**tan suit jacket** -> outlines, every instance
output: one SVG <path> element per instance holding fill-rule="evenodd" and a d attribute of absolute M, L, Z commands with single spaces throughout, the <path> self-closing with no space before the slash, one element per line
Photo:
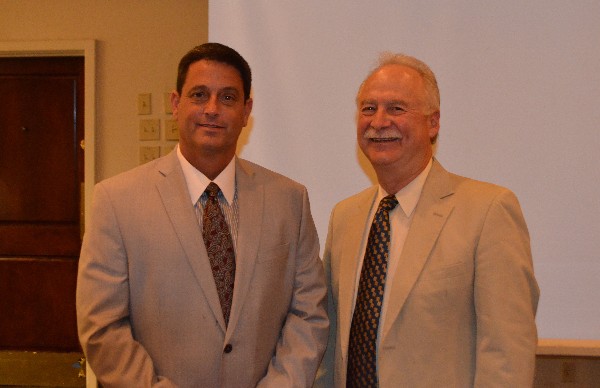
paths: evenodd
<path fill-rule="evenodd" d="M 89 364 L 105 387 L 177 386 L 182 387 L 305 387 L 311 385 L 327 341 L 326 289 L 317 235 L 312 218 L 306 189 L 287 178 L 244 160 L 235 160 L 239 213 L 235 284 L 230 322 L 226 329 L 212 273 L 199 226 L 176 153 L 172 154 L 100 183 L 95 188 L 90 227 L 85 236 L 81 253 L 77 293 L 78 326 L 81 343 Z"/>
<path fill-rule="evenodd" d="M 505 188 L 449 174 L 435 159 L 415 211 L 392 286 L 378 350 L 378 371 L 380 387 L 527 387 L 532 386 L 537 338 L 535 319 L 539 290 L 533 274 L 528 231 L 517 200 L 513 193 Z M 329 343 L 316 386 L 345 387 L 348 345 L 361 242 L 369 224 L 368 215 L 377 193 L 377 187 L 372 187 L 339 203 L 332 211 L 324 257 L 325 270 L 329 285 L 329 310 L 331 326 Z"/>

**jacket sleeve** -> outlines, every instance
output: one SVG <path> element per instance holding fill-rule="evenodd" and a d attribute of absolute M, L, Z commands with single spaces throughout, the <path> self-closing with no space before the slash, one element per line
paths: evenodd
<path fill-rule="evenodd" d="M 117 219 L 108 193 L 101 182 L 95 187 L 91 215 L 91 221 L 84 237 L 79 263 L 76 301 L 79 338 L 87 361 L 101 383 L 105 387 L 120 386 L 155 386 L 168 387 L 173 385 L 170 381 L 155 374 L 152 360 L 144 348 L 133 337 L 129 316 L 129 300 L 128 259 L 121 236 Z"/>
<path fill-rule="evenodd" d="M 517 199 L 513 193 L 504 189 L 491 203 L 481 231 L 480 239 L 476 249 L 474 296 L 477 325 L 475 387 L 507 386 L 524 387 L 533 385 L 537 336 L 535 317 L 539 295 L 539 289 L 534 277 L 528 230 Z"/>
<path fill-rule="evenodd" d="M 302 198 L 301 220 L 297 237 L 297 249 L 295 253 L 295 274 L 293 296 L 276 348 L 274 356 L 271 360 L 265 377 L 259 382 L 258 387 L 310 387 L 313 383 L 317 368 L 321 360 L 326 344 L 329 325 L 326 308 L 326 288 L 322 263 L 319 257 L 319 245 L 318 238 L 310 210 L 308 195 L 304 188 Z"/>
<path fill-rule="evenodd" d="M 337 308 L 334 302 L 333 297 L 331 277 L 331 246 L 333 238 L 333 216 L 334 212 L 332 211 L 329 224 L 327 238 L 323 258 L 323 263 L 327 285 L 328 297 L 327 304 L 330 323 L 330 328 L 327 346 L 323 359 L 319 367 L 313 388 L 326 388 L 334 386 L 335 352 L 336 347 L 337 325 Z"/>

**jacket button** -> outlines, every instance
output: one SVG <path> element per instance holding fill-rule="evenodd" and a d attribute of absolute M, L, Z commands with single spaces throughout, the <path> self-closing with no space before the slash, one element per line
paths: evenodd
<path fill-rule="evenodd" d="M 230 353 L 232 350 L 232 346 L 231 344 L 227 344 L 224 349 L 224 353 Z"/>

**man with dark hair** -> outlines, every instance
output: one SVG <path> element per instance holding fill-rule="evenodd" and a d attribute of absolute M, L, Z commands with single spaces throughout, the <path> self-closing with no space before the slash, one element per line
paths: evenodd
<path fill-rule="evenodd" d="M 386 53 L 361 85 L 357 95 L 357 143 L 377 173 L 378 184 L 338 203 L 332 211 L 323 259 L 329 291 L 328 305 L 331 328 L 328 346 L 316 386 L 321 387 L 531 387 L 533 383 L 537 337 L 535 319 L 539 290 L 534 276 L 528 230 L 516 197 L 509 189 L 448 173 L 434 157 L 432 144 L 436 141 L 440 127 L 440 97 L 435 75 L 424 62 L 406 55 Z"/>
<path fill-rule="evenodd" d="M 82 346 L 88 361 L 103 386 L 132 387 L 142 386 L 187 387 L 306 387 L 311 385 L 327 339 L 326 291 L 317 235 L 312 218 L 306 188 L 292 180 L 237 157 L 235 153 L 237 140 L 252 110 L 250 67 L 235 50 L 221 44 L 209 43 L 195 48 L 183 57 L 179 66 L 176 92 L 172 93 L 171 102 L 180 133 L 179 146 L 168 155 L 98 184 L 95 189 L 90 225 L 84 238 L 80 260 L 77 294 L 78 329 Z"/>
<path fill-rule="evenodd" d="M 238 71 L 242 81 L 244 96 L 244 102 L 250 98 L 251 82 L 251 70 L 245 59 L 237 52 L 224 45 L 217 43 L 207 43 L 196 47 L 189 51 L 180 61 L 178 68 L 178 73 L 176 87 L 177 94 L 181 94 L 184 83 L 186 79 L 189 67 L 193 63 L 202 60 L 207 60 L 214 61 L 230 65 Z"/>

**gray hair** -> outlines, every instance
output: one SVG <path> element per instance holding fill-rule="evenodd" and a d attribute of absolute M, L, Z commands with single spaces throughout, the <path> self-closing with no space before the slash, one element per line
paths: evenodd
<path fill-rule="evenodd" d="M 389 65 L 400 65 L 408 67 L 418 72 L 421 76 L 424 82 L 428 101 L 428 106 L 431 111 L 430 113 L 440 110 L 440 94 L 436 78 L 432 70 L 423 61 L 411 56 L 399 53 L 385 52 L 381 53 L 376 67 L 371 71 L 360 85 L 359 92 L 362 88 L 366 80 L 377 71 L 383 67 Z"/>

